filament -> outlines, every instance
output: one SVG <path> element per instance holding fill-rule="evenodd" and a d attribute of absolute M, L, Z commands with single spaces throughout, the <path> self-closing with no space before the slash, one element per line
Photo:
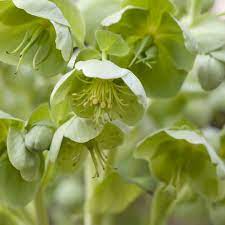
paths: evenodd
<path fill-rule="evenodd" d="M 7 51 L 7 54 L 15 54 L 19 52 L 19 60 L 17 65 L 15 74 L 17 74 L 17 73 L 24 58 L 24 57 L 33 46 L 37 43 L 38 45 L 36 52 L 34 54 L 32 63 L 34 69 L 37 69 L 37 66 L 44 62 L 49 56 L 51 52 L 52 48 L 51 42 L 50 35 L 46 29 L 41 26 L 37 26 L 33 31 L 31 34 L 28 30 L 25 34 L 22 40 L 19 44 L 15 49 L 11 51 Z M 45 54 L 42 53 L 45 49 L 45 43 L 48 43 L 48 46 L 50 46 L 47 51 L 45 51 Z"/>
<path fill-rule="evenodd" d="M 83 108 L 91 107 L 94 109 L 94 113 L 93 118 L 96 123 L 104 123 L 107 119 L 112 120 L 112 112 L 114 107 L 118 107 L 121 112 L 125 112 L 125 107 L 129 106 L 124 101 L 121 95 L 132 95 L 128 88 L 124 85 L 119 85 L 113 80 L 107 80 L 97 79 L 87 80 L 79 75 L 78 78 L 81 81 L 86 85 L 80 92 L 76 93 L 72 93 L 72 103 L 74 107 L 85 107 Z"/>

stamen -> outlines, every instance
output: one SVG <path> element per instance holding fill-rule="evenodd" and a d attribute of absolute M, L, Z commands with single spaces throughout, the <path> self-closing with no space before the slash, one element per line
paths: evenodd
<path fill-rule="evenodd" d="M 31 47 L 35 44 L 37 40 L 39 40 L 40 37 L 43 31 L 43 28 L 42 27 L 38 27 L 34 32 L 32 35 L 31 39 L 30 40 L 27 45 L 23 48 L 20 54 L 20 58 L 18 63 L 17 66 L 15 74 L 17 74 L 19 70 L 19 68 L 21 64 L 24 57 L 24 56 Z"/>
<path fill-rule="evenodd" d="M 33 68 L 37 70 L 38 69 L 37 66 L 44 62 L 47 59 L 51 52 L 52 48 L 52 46 L 49 40 L 50 40 L 50 36 L 49 33 L 45 32 L 43 36 L 43 38 L 42 36 L 39 42 L 39 46 L 34 56 L 33 61 Z M 49 42 L 50 47 L 48 49 L 46 54 L 38 61 L 38 57 L 40 57 L 40 53 L 43 49 L 44 47 L 43 45 L 47 42 Z"/>
<path fill-rule="evenodd" d="M 99 173 L 97 160 L 93 150 L 92 149 L 90 150 L 89 148 L 89 151 L 91 155 L 92 160 L 94 165 L 96 174 L 92 177 L 94 178 L 99 177 Z"/>
<path fill-rule="evenodd" d="M 99 162 L 103 170 L 105 170 L 105 163 L 106 163 L 102 157 L 101 153 L 97 148 L 95 151 Z"/>
<path fill-rule="evenodd" d="M 13 50 L 9 52 L 10 51 L 5 52 L 8 54 L 14 54 L 18 52 L 28 40 L 29 36 L 29 34 L 30 33 L 26 32 L 23 39 L 17 47 Z"/>
<path fill-rule="evenodd" d="M 75 107 L 81 106 L 86 107 L 94 107 L 94 111 L 93 120 L 97 123 L 105 122 L 107 119 L 112 120 L 111 112 L 110 111 L 112 110 L 113 106 L 118 107 L 119 107 L 120 110 L 124 112 L 124 107 L 128 106 L 121 97 L 121 95 L 131 95 L 131 93 L 128 88 L 124 85 L 121 85 L 116 83 L 112 80 L 91 79 L 93 80 L 87 81 L 85 88 L 78 93 L 73 93 L 71 97 L 72 101 L 72 105 Z"/>
<path fill-rule="evenodd" d="M 40 27 L 38 28 L 34 31 L 34 33 L 31 38 L 29 42 L 24 48 L 21 52 L 20 54 L 21 58 L 33 45 L 38 39 L 39 38 L 41 33 L 43 32 L 43 28 Z"/>

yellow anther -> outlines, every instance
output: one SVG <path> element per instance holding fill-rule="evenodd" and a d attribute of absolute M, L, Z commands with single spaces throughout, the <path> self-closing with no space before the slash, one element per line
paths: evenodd
<path fill-rule="evenodd" d="M 99 102 L 97 98 L 94 98 L 92 101 L 93 105 L 97 105 Z"/>
<path fill-rule="evenodd" d="M 105 102 L 101 102 L 100 106 L 102 109 L 106 108 L 106 103 Z"/>

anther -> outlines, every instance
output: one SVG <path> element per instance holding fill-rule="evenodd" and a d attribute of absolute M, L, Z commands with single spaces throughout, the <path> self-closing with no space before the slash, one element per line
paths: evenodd
<path fill-rule="evenodd" d="M 102 109 L 106 108 L 106 103 L 105 102 L 101 102 L 100 106 Z"/>
<path fill-rule="evenodd" d="M 92 101 L 93 105 L 97 105 L 99 102 L 97 98 L 94 98 Z"/>

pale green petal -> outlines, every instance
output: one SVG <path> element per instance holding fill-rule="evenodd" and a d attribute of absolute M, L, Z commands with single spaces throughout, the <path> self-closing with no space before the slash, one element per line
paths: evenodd
<path fill-rule="evenodd" d="M 39 1 L 31 0 L 25 0 L 27 1 L 21 0 L 12 0 L 16 7 L 24 10 L 28 13 L 35 16 L 47 19 L 48 20 L 53 21 L 60 24 L 65 26 L 69 26 L 68 22 L 67 21 L 64 17 L 62 13 L 56 5 L 52 2 L 48 0 L 37 0 Z"/>
<path fill-rule="evenodd" d="M 97 126 L 96 125 L 92 120 L 81 118 L 75 116 L 75 117 L 70 120 L 70 124 L 67 127 L 64 134 L 65 137 L 75 142 L 80 143 L 85 143 L 93 139 L 99 135 L 102 130 L 102 128 Z"/>
<path fill-rule="evenodd" d="M 120 78 L 126 75 L 127 74 L 127 70 L 119 67 L 110 61 L 106 60 L 100 61 L 102 60 L 98 60 L 94 59 L 93 60 L 81 61 L 76 63 L 75 65 L 75 69 L 83 72 L 84 75 L 91 78 L 110 79 L 115 79 Z"/>
<path fill-rule="evenodd" d="M 56 105 L 64 100 L 69 92 L 71 88 L 73 79 L 74 79 L 75 70 L 73 70 L 61 77 L 61 78 L 57 83 L 54 88 L 51 94 L 50 99 L 50 104 L 52 105 Z"/>
<path fill-rule="evenodd" d="M 123 14 L 127 11 L 131 9 L 134 9 L 138 7 L 131 6 L 127 6 L 125 7 L 119 11 L 107 17 L 101 22 L 102 26 L 106 26 L 104 27 L 110 26 L 119 22 L 122 18 Z"/>
<path fill-rule="evenodd" d="M 99 214 L 98 213 L 102 214 L 107 213 L 111 213 L 115 214 L 120 213 L 126 209 L 142 192 L 142 190 L 137 186 L 133 184 L 127 183 L 118 173 L 114 172 L 108 174 L 102 181 L 98 183 L 94 189 L 92 194 L 88 200 L 87 202 L 87 206 L 90 211 L 90 212 Z M 96 203 L 98 203 L 98 207 L 96 207 Z"/>
<path fill-rule="evenodd" d="M 140 81 L 131 71 L 127 70 L 127 74 L 126 75 L 122 77 L 122 79 L 134 94 L 138 97 L 139 103 L 143 105 L 145 109 L 146 107 L 147 109 L 147 103 L 148 105 L 147 98 L 147 97 L 144 89 L 141 82 Z"/>

